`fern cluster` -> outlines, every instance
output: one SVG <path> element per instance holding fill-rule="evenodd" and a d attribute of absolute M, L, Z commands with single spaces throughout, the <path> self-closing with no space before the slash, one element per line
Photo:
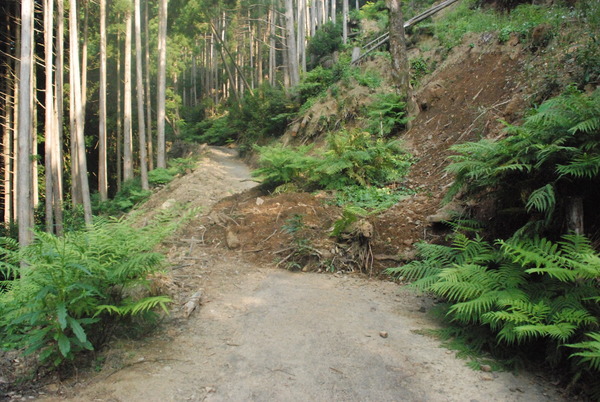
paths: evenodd
<path fill-rule="evenodd" d="M 521 239 L 516 238 L 491 244 L 478 236 L 471 238 L 463 234 L 457 233 L 451 246 L 420 244 L 419 249 L 422 259 L 398 268 L 390 268 L 387 273 L 413 281 L 412 286 L 423 291 L 431 292 L 449 302 L 448 317 L 458 325 L 466 326 L 473 325 L 487 327 L 497 343 L 506 347 L 516 347 L 525 350 L 541 343 L 546 345 L 548 362 L 555 365 L 564 364 L 568 357 L 579 359 L 582 369 L 598 372 L 600 359 L 600 346 L 598 329 L 600 317 L 600 289 L 597 284 L 600 279 L 600 257 L 585 237 L 576 235 L 566 235 L 556 243 L 543 238 Z M 585 341 L 585 333 L 590 339 Z"/>
<path fill-rule="evenodd" d="M 368 128 L 371 133 L 384 137 L 388 136 L 392 133 L 405 127 L 408 122 L 408 118 L 406 108 L 406 103 L 403 97 L 395 93 L 376 94 L 375 100 L 368 106 L 367 115 L 369 119 L 369 124 Z"/>
<path fill-rule="evenodd" d="M 369 133 L 357 131 L 341 131 L 329 135 L 327 139 L 327 149 L 322 152 L 312 152 L 312 146 L 302 146 L 295 149 L 278 145 L 274 146 L 256 147 L 260 154 L 258 169 L 254 171 L 253 175 L 259 177 L 264 183 L 273 187 L 293 182 L 297 187 L 307 189 L 323 188 L 328 189 L 337 189 L 352 185 L 363 186 L 380 186 L 393 181 L 398 180 L 406 174 L 411 163 L 410 157 L 402 149 L 398 141 L 386 141 L 382 139 L 374 139 Z"/>
<path fill-rule="evenodd" d="M 591 198 L 599 184 L 600 160 L 600 89 L 589 95 L 570 88 L 566 93 L 544 103 L 528 117 L 522 126 L 508 126 L 508 136 L 497 141 L 485 140 L 457 145 L 452 148 L 459 154 L 452 157 L 453 162 L 447 170 L 456 175 L 456 180 L 447 197 L 453 196 L 465 186 L 471 194 L 486 190 L 495 190 L 499 203 L 505 208 L 520 210 L 531 218 L 528 226 L 537 228 L 541 227 L 559 229 L 563 221 L 564 207 L 567 197 Z"/>
<path fill-rule="evenodd" d="M 160 238 L 154 235 L 150 226 L 147 230 L 134 229 L 123 222 L 113 221 L 103 221 L 83 231 L 70 232 L 61 237 L 37 231 L 34 243 L 18 252 L 5 240 L 0 252 L 4 260 L 0 268 L 4 277 L 14 279 L 2 282 L 3 291 L 0 295 L 0 343 L 3 348 L 23 349 L 26 354 L 36 353 L 40 361 L 58 365 L 66 359 L 72 359 L 77 352 L 93 349 L 105 341 L 120 319 L 125 317 L 144 316 L 159 305 L 164 310 L 170 301 L 166 296 L 135 297 L 135 289 L 148 286 L 148 275 L 161 268 L 163 257 L 151 250 Z"/>

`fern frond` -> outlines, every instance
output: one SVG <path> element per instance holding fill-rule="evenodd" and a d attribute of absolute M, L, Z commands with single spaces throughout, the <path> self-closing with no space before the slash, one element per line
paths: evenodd
<path fill-rule="evenodd" d="M 596 154 L 591 155 L 586 153 L 585 154 L 574 157 L 565 164 L 557 164 L 556 171 L 561 177 L 565 176 L 569 176 L 580 179 L 583 178 L 592 179 L 597 176 L 600 171 L 600 155 Z"/>
<path fill-rule="evenodd" d="M 600 333 L 596 332 L 592 332 L 585 335 L 592 339 L 588 341 L 579 342 L 574 344 L 566 344 L 565 346 L 572 348 L 579 349 L 584 351 L 574 353 L 569 356 L 572 357 L 582 357 L 580 364 L 584 363 L 592 369 L 600 372 Z"/>
<path fill-rule="evenodd" d="M 515 327 L 514 330 L 518 341 L 529 341 L 537 338 L 548 337 L 563 342 L 569 339 L 575 332 L 577 326 L 573 324 L 565 322 L 548 325 L 523 325 Z"/>
<path fill-rule="evenodd" d="M 600 117 L 595 116 L 580 122 L 568 130 L 574 134 L 578 132 L 590 133 L 594 131 L 600 130 Z"/>
<path fill-rule="evenodd" d="M 531 212 L 532 209 L 536 209 L 537 211 L 542 212 L 547 214 L 554 210 L 556 203 L 555 192 L 553 184 L 550 183 L 532 192 L 527 201 L 526 206 L 528 212 Z"/>

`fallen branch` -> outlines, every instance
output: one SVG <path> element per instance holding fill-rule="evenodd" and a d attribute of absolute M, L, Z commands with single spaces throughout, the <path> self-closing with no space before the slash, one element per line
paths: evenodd
<path fill-rule="evenodd" d="M 201 298 L 202 294 L 201 291 L 197 291 L 197 292 L 193 294 L 191 298 L 185 304 L 183 307 L 184 313 L 185 318 L 189 318 L 189 317 L 194 310 L 199 306 L 201 302 Z"/>

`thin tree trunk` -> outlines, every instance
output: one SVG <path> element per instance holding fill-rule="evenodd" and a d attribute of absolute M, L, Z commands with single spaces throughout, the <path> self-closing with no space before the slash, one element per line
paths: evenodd
<path fill-rule="evenodd" d="M 298 61 L 294 25 L 293 0 L 285 0 L 286 8 L 285 14 L 287 37 L 286 39 L 288 56 L 288 65 L 290 80 L 290 86 L 296 86 L 299 82 L 299 76 Z"/>
<path fill-rule="evenodd" d="M 107 128 L 106 121 L 107 113 L 106 102 L 107 82 L 106 37 L 106 0 L 100 0 L 100 52 L 99 107 L 99 149 L 98 172 L 98 188 L 101 200 L 105 202 L 108 198 L 108 185 L 107 162 Z"/>
<path fill-rule="evenodd" d="M 53 160 L 55 158 L 53 146 L 55 141 L 54 110 L 53 79 L 53 12 L 54 4 L 53 0 L 44 0 L 44 41 L 45 63 L 45 78 L 46 82 L 45 89 L 45 177 L 45 209 L 46 231 L 50 233 L 54 232 L 54 210 L 53 205 L 54 201 L 54 176 L 55 172 L 53 168 L 54 165 Z"/>
<path fill-rule="evenodd" d="M 77 154 L 78 146 L 77 144 L 78 140 L 76 119 L 77 119 L 76 113 L 75 100 L 76 95 L 74 94 L 75 83 L 74 71 L 71 64 L 69 71 L 69 109 L 70 133 L 71 177 L 71 196 L 72 206 L 75 207 L 82 204 L 82 197 L 79 176 L 80 178 L 78 159 Z M 70 49 L 69 63 L 72 64 L 71 58 L 74 50 Z"/>
<path fill-rule="evenodd" d="M 165 112 L 166 90 L 166 45 L 167 23 L 167 8 L 168 0 L 159 0 L 159 19 L 158 50 L 159 54 L 158 65 L 157 102 L 157 168 L 166 168 L 166 158 L 165 127 Z"/>
<path fill-rule="evenodd" d="M 131 74 L 131 55 L 132 49 L 131 45 L 132 35 L 132 17 L 131 10 L 127 10 L 125 18 L 125 25 L 124 76 L 124 131 L 123 135 L 124 139 L 123 144 L 123 179 L 125 182 L 133 179 L 133 154 L 132 131 L 132 97 Z"/>
<path fill-rule="evenodd" d="M 150 87 L 150 61 L 149 38 L 149 32 L 148 28 L 149 24 L 149 18 L 148 1 L 145 1 L 145 13 L 144 17 L 145 21 L 144 27 L 145 31 L 145 59 L 146 69 L 145 71 L 146 103 L 147 138 L 148 162 L 148 170 L 154 170 L 153 145 L 152 120 L 151 90 Z"/>
<path fill-rule="evenodd" d="M 55 180 L 53 188 L 54 190 L 54 207 L 55 229 L 57 235 L 62 235 L 63 231 L 63 181 L 63 154 L 64 134 L 63 130 L 64 108 L 64 90 L 63 85 L 64 63 L 64 4 L 63 0 L 57 0 L 56 40 L 55 41 L 56 55 L 55 94 L 55 103 L 54 126 L 56 135 L 54 139 L 53 165 L 55 170 Z"/>
<path fill-rule="evenodd" d="M 269 82 L 271 86 L 275 86 L 276 56 L 276 44 L 275 40 L 276 34 L 275 29 L 275 20 L 274 5 L 271 5 L 268 16 L 269 22 L 269 64 L 268 66 Z"/>
<path fill-rule="evenodd" d="M 92 225 L 92 216 L 88 177 L 87 176 L 87 165 L 85 151 L 85 143 L 82 123 L 84 118 L 83 113 L 82 95 L 80 77 L 81 72 L 80 70 L 78 48 L 79 50 L 77 19 L 77 7 L 76 0 L 70 0 L 69 28 L 70 40 L 70 68 L 72 71 L 73 80 L 72 85 L 72 97 L 74 98 L 75 118 L 75 134 L 77 145 L 75 156 L 73 163 L 78 165 L 78 169 L 79 177 L 73 179 L 78 181 L 80 185 L 84 214 L 84 219 L 87 226 Z"/>
<path fill-rule="evenodd" d="M 37 80 L 37 75 L 36 71 L 37 69 L 36 56 L 34 52 L 32 59 L 31 67 L 32 87 L 32 96 L 30 101 L 31 103 L 30 107 L 32 112 L 31 127 L 32 142 L 30 159 L 32 180 L 32 190 L 31 194 L 33 207 L 30 219 L 34 223 L 34 218 L 33 211 L 39 206 L 39 192 L 38 169 L 38 150 L 37 148 L 38 144 L 37 137 L 38 115 L 38 110 L 37 106 L 38 102 L 37 93 L 38 95 Z"/>
<path fill-rule="evenodd" d="M 404 23 L 400 1 L 398 0 L 388 0 L 387 4 L 390 12 L 389 35 L 390 52 L 392 60 L 392 77 L 396 87 L 397 92 L 406 99 L 408 115 L 413 116 L 419 112 L 418 106 L 412 95 L 409 77 L 409 63 L 406 46 Z"/>
<path fill-rule="evenodd" d="M 145 104 L 144 97 L 142 58 L 141 21 L 141 7 L 140 0 L 135 0 L 135 21 L 136 43 L 136 85 L 138 113 L 138 125 L 140 168 L 141 181 L 143 190 L 149 190 L 147 162 L 146 135 L 144 109 Z"/>
<path fill-rule="evenodd" d="M 337 11 L 336 8 L 336 4 L 337 0 L 331 0 L 331 19 L 334 25 L 335 23 L 336 25 L 336 15 Z"/>
<path fill-rule="evenodd" d="M 12 119 L 12 96 L 11 92 L 12 76 L 12 62 L 9 58 L 0 68 L 3 73 L 0 77 L 0 87 L 3 92 L 2 101 L 0 105 L 0 110 L 3 126 L 0 126 L 2 133 L 2 167 L 3 171 L 2 175 L 3 215 L 3 221 L 5 225 L 10 223 L 11 213 L 11 190 L 12 186 L 11 179 L 11 158 L 12 146 L 11 141 Z M 12 41 L 12 35 L 6 31 L 5 41 L 0 43 L 0 51 L 10 53 L 11 49 L 9 45 Z M 10 7 L 4 15 L 1 23 L 9 29 L 12 29 L 12 7 Z"/>
<path fill-rule="evenodd" d="M 349 5 L 348 0 L 342 0 L 343 8 L 342 13 L 343 11 L 343 16 L 342 20 L 343 26 L 343 44 L 347 44 L 348 38 L 348 23 Z M 396 1 L 398 0 L 393 0 Z"/>
<path fill-rule="evenodd" d="M 298 19 L 297 23 L 298 31 L 298 54 L 300 61 L 301 66 L 304 73 L 307 69 L 306 62 L 306 5 L 306 0 L 298 0 Z"/>
<path fill-rule="evenodd" d="M 13 78 L 8 76 L 13 74 L 10 61 L 7 64 L 7 72 L 4 80 L 5 88 L 5 108 L 3 109 L 4 115 L 4 128 L 2 140 L 3 150 L 3 165 L 4 169 L 3 176 L 4 215 L 3 218 L 5 224 L 10 224 L 12 221 L 12 190 L 13 178 L 12 174 L 13 168 L 13 148 L 12 139 L 13 121 L 12 117 L 13 109 L 13 98 L 11 94 L 12 89 L 11 85 Z"/>
<path fill-rule="evenodd" d="M 89 11 L 89 4 L 88 0 L 83 0 L 85 9 L 84 16 L 84 27 L 82 48 L 81 77 L 81 88 L 82 106 L 82 110 L 83 118 L 81 122 L 81 128 L 85 133 L 85 122 L 87 103 L 87 75 L 88 55 L 88 51 Z"/>
<path fill-rule="evenodd" d="M 33 223 L 31 219 L 32 214 L 31 191 L 31 168 L 30 159 L 32 135 L 31 131 L 32 111 L 30 107 L 32 96 L 32 80 L 33 46 L 33 19 L 34 15 L 33 0 L 21 0 L 21 25 L 19 78 L 20 82 L 19 99 L 19 130 L 18 153 L 17 157 L 19 173 L 17 181 L 18 205 L 19 243 L 22 248 L 31 244 Z"/>
<path fill-rule="evenodd" d="M 20 98 L 20 81 L 18 75 L 20 71 L 21 49 L 21 29 L 16 29 L 16 57 L 14 61 L 14 68 L 15 74 L 13 98 L 14 101 L 13 114 L 14 127 L 13 132 L 14 160 L 13 164 L 14 170 L 13 175 L 14 179 L 13 198 L 13 222 L 18 222 L 19 207 L 18 198 L 19 188 L 18 190 L 19 180 L 19 162 L 18 158 L 19 146 L 20 109 L 19 104 Z"/>
<path fill-rule="evenodd" d="M 312 38 L 315 34 L 316 30 L 316 9 L 314 0 L 313 0 L 309 6 L 307 6 L 307 13 L 310 17 L 309 19 L 310 23 L 309 25 L 310 27 L 310 35 Z"/>
<path fill-rule="evenodd" d="M 116 66 L 117 74 L 117 137 L 116 145 L 117 161 L 116 165 L 117 171 L 117 191 L 121 190 L 123 180 L 122 145 L 123 141 L 122 120 L 122 100 L 121 67 L 121 53 L 120 30 L 117 33 L 117 64 Z"/>

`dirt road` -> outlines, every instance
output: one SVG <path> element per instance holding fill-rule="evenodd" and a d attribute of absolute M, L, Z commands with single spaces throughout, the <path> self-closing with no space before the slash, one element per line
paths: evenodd
<path fill-rule="evenodd" d="M 108 352 L 100 373 L 76 378 L 71 384 L 48 388 L 46 400 L 101 401 L 476 401 L 534 401 L 561 400 L 560 396 L 531 376 L 472 371 L 450 351 L 439 347 L 438 341 L 413 331 L 436 327 L 425 313 L 431 303 L 392 283 L 366 279 L 350 275 L 294 273 L 265 266 L 257 267 L 244 262 L 242 253 L 202 245 L 186 248 L 186 257 L 195 262 L 173 272 L 181 292 L 190 293 L 199 287 L 204 291 L 203 305 L 187 319 L 180 317 L 169 322 L 166 329 L 144 341 L 118 343 Z M 247 169 L 228 151 L 216 148 L 200 167 L 167 190 L 170 198 L 196 206 L 202 203 L 207 207 L 221 196 L 250 186 Z M 171 256 L 182 255 L 175 249 Z"/>

